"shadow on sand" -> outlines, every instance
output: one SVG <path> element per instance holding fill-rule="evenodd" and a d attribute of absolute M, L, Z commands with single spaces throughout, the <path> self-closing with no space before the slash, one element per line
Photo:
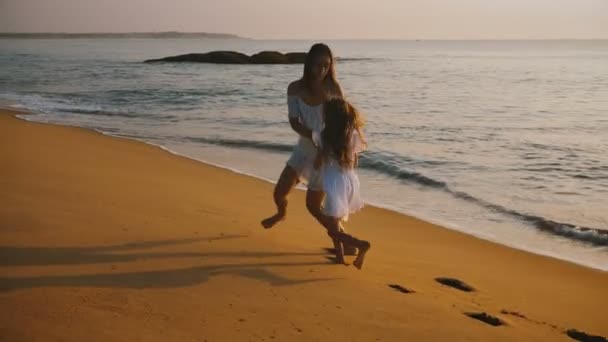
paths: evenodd
<path fill-rule="evenodd" d="M 284 261 L 271 263 L 227 264 L 208 265 L 176 269 L 121 273 L 115 272 L 96 274 L 21 277 L 0 277 L 0 292 L 39 287 L 105 287 L 141 289 L 148 288 L 171 288 L 192 286 L 206 282 L 212 277 L 220 275 L 230 274 L 264 281 L 274 286 L 284 286 L 331 280 L 331 278 L 301 279 L 296 280 L 287 278 L 267 269 L 269 267 L 290 267 L 327 265 L 327 262 L 288 262 Z M 145 259 L 151 259 L 185 257 L 223 257 L 246 258 L 263 258 L 301 256 L 321 255 L 322 253 L 255 252 L 250 251 L 236 252 L 214 252 L 210 253 L 200 252 L 137 252 L 138 250 L 199 242 L 243 238 L 247 236 L 233 235 L 222 235 L 214 237 L 171 240 L 149 241 L 110 246 L 76 247 L 16 247 L 0 246 L 0 266 L 28 266 L 73 265 L 100 263 L 128 262 Z"/>

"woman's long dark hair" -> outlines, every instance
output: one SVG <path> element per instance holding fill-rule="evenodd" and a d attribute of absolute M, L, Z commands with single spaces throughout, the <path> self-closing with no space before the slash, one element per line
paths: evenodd
<path fill-rule="evenodd" d="M 321 134 L 322 144 L 322 154 L 325 161 L 330 155 L 337 160 L 342 168 L 346 168 L 353 167 L 354 163 L 352 150 L 354 146 L 351 144 L 353 132 L 357 131 L 362 141 L 365 141 L 361 131 L 364 124 L 361 113 L 347 101 L 341 98 L 334 98 L 325 102 L 324 107 L 325 127 Z"/>
<path fill-rule="evenodd" d="M 310 92 L 312 92 L 312 86 L 313 82 L 312 75 L 312 70 L 313 64 L 316 60 L 318 58 L 322 56 L 327 56 L 330 60 L 330 64 L 328 73 L 323 81 L 325 82 L 329 82 L 332 89 L 339 89 L 339 84 L 337 80 L 335 68 L 334 57 L 332 52 L 330 48 L 325 44 L 321 43 L 317 43 L 312 46 L 306 56 L 304 66 L 304 70 L 302 79 L 304 83 L 305 88 Z"/>

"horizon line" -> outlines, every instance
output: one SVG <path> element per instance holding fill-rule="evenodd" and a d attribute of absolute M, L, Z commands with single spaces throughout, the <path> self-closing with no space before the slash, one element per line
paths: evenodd
<path fill-rule="evenodd" d="M 558 38 L 554 37 L 538 38 L 384 38 L 380 37 L 374 38 L 339 38 L 335 37 L 331 38 L 288 38 L 282 37 L 278 38 L 248 37 L 233 33 L 215 32 L 189 31 L 142 31 L 120 32 L 54 32 L 50 31 L 48 32 L 0 32 L 0 35 L 63 35 L 67 36 L 74 35 L 138 35 L 161 35 L 165 34 L 186 35 L 207 35 L 230 36 L 236 39 L 261 40 L 272 40 L 279 41 L 283 40 L 298 41 L 392 41 L 553 41 L 576 40 L 608 40 L 608 37 L 583 38 L 579 37 L 562 37 Z"/>

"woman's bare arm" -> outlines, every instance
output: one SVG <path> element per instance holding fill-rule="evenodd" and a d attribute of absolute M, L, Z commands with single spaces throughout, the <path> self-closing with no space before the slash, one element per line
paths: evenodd
<path fill-rule="evenodd" d="M 306 127 L 296 118 L 290 118 L 289 121 L 291 128 L 297 133 L 302 136 L 307 138 L 312 139 L 312 131 Z M 289 84 L 287 91 L 287 96 L 295 96 L 299 97 L 301 94 L 301 90 L 302 88 L 299 80 L 293 82 Z"/>

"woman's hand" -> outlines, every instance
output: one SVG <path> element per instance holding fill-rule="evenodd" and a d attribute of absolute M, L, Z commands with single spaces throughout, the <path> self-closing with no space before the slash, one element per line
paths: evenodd
<path fill-rule="evenodd" d="M 301 124 L 297 118 L 290 118 L 289 121 L 290 125 L 294 131 L 301 135 L 302 136 L 312 140 L 312 131 Z"/>

